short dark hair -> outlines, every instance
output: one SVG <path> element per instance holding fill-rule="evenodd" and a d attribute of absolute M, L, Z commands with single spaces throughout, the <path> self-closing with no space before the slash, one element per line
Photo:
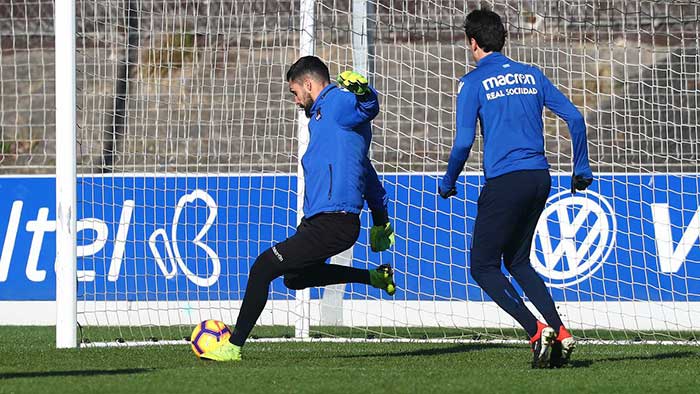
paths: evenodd
<path fill-rule="evenodd" d="M 505 40 L 507 33 L 499 15 L 492 11 L 488 10 L 474 10 L 467 15 L 464 25 L 465 32 L 468 39 L 474 38 L 479 46 L 486 52 L 491 52 L 493 51 L 500 52 L 505 44 Z"/>
<path fill-rule="evenodd" d="M 330 82 L 330 76 L 328 68 L 324 62 L 319 58 L 315 56 L 305 56 L 300 58 L 291 66 L 287 72 L 286 77 L 287 82 L 296 81 L 305 75 L 309 75 L 322 82 Z"/>

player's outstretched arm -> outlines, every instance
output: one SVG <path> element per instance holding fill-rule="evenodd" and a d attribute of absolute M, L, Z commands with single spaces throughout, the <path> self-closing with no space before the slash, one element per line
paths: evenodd
<path fill-rule="evenodd" d="M 386 250 L 395 244 L 395 235 L 388 216 L 388 197 L 369 158 L 365 158 L 364 162 L 365 172 L 365 187 L 364 196 L 371 211 L 372 216 L 373 226 L 370 230 L 370 245 L 373 252 L 380 252 Z"/>
<path fill-rule="evenodd" d="M 367 79 L 359 73 L 352 71 L 344 71 L 338 75 L 337 80 L 338 86 L 346 89 L 355 95 L 346 95 L 345 100 L 347 100 L 346 105 L 354 110 L 343 111 L 338 120 L 341 125 L 345 126 L 352 127 L 371 120 L 375 118 L 379 112 L 379 103 L 376 91 L 370 86 Z"/>

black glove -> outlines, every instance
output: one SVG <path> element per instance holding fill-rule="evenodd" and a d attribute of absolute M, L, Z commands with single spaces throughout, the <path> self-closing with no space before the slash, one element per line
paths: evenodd
<path fill-rule="evenodd" d="M 450 189 L 443 189 L 442 185 L 438 186 L 438 191 L 440 195 L 443 199 L 448 199 L 449 197 L 457 195 L 457 192 L 455 187 L 454 186 L 449 188 Z"/>
<path fill-rule="evenodd" d="M 571 182 L 571 194 L 575 194 L 577 190 L 583 191 L 589 187 L 592 183 L 593 179 L 591 178 L 586 178 L 582 175 L 572 175 Z"/>

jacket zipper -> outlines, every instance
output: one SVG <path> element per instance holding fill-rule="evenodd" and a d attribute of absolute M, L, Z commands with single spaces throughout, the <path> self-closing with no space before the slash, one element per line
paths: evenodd
<path fill-rule="evenodd" d="M 330 177 L 329 189 L 328 194 L 328 198 L 330 201 L 332 194 L 332 189 L 333 175 L 332 164 L 328 164 L 329 171 Z"/>

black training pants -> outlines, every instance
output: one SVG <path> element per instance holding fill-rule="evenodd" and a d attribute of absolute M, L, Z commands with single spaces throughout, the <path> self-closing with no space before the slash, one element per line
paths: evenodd
<path fill-rule="evenodd" d="M 542 314 L 548 324 L 558 331 L 562 323 L 550 294 L 541 278 L 530 264 L 530 253 L 533 236 L 540 216 L 545 206 L 551 187 L 551 180 L 548 170 L 530 170 L 513 172 L 488 180 L 479 197 L 471 253 L 471 275 L 484 291 L 503 309 L 522 325 L 529 335 L 533 336 L 537 329 L 537 320 L 525 305 L 522 299 L 501 271 L 501 258 L 507 269 L 533 304 Z"/>
<path fill-rule="evenodd" d="M 284 283 L 288 288 L 297 290 L 312 287 L 343 283 L 370 283 L 368 270 L 325 264 L 327 259 L 352 247 L 359 236 L 360 224 L 359 214 L 339 213 L 323 213 L 301 221 L 294 235 L 262 253 L 256 260 L 250 270 L 246 291 L 232 336 L 230 341 L 235 345 L 242 346 L 263 310 L 266 303 L 270 283 L 277 277 L 284 275 Z"/>

